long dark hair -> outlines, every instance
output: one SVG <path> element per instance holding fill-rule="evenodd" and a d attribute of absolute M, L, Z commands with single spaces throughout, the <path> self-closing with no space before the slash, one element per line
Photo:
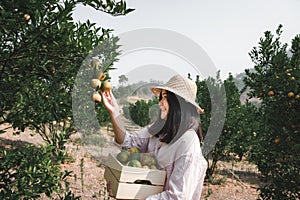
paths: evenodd
<path fill-rule="evenodd" d="M 149 128 L 149 132 L 156 137 L 160 137 L 160 141 L 166 143 L 175 142 L 179 138 L 189 129 L 193 129 L 197 134 L 200 142 L 202 142 L 202 134 L 200 116 L 197 111 L 196 107 L 189 103 L 179 96 L 167 90 L 167 94 L 166 98 L 169 105 L 169 111 L 167 115 L 167 120 L 160 119 L 160 114 L 157 121 L 152 124 Z M 160 93 L 159 102 L 163 95 Z"/>

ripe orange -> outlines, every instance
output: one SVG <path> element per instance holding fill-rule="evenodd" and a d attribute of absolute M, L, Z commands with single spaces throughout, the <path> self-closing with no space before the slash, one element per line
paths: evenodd
<path fill-rule="evenodd" d="M 97 103 L 100 102 L 101 102 L 102 98 L 100 94 L 98 92 L 94 92 L 92 95 L 92 100 Z"/>
<path fill-rule="evenodd" d="M 288 97 L 293 97 L 294 95 L 294 93 L 293 92 L 289 92 L 288 95 Z"/>
<path fill-rule="evenodd" d="M 274 92 L 273 91 L 269 91 L 268 94 L 268 96 L 274 96 Z"/>
<path fill-rule="evenodd" d="M 280 140 L 279 138 L 275 138 L 274 141 L 275 144 L 277 144 L 281 141 Z"/>
<path fill-rule="evenodd" d="M 92 79 L 90 82 L 91 87 L 94 88 L 101 87 L 101 81 L 98 79 Z"/>
<path fill-rule="evenodd" d="M 91 66 L 94 67 L 99 67 L 101 64 L 100 60 L 96 58 L 93 58 L 91 62 Z"/>
<path fill-rule="evenodd" d="M 23 15 L 23 18 L 27 21 L 31 20 L 30 19 L 30 15 L 26 13 Z"/>
<path fill-rule="evenodd" d="M 102 83 L 103 88 L 102 86 L 103 90 L 103 91 L 107 92 L 111 90 L 112 88 L 112 84 L 107 80 Z"/>
<path fill-rule="evenodd" d="M 295 97 L 296 100 L 300 100 L 300 95 L 298 93 Z"/>
<path fill-rule="evenodd" d="M 130 153 L 140 153 L 140 150 L 139 149 L 135 147 L 131 147 L 128 151 Z"/>

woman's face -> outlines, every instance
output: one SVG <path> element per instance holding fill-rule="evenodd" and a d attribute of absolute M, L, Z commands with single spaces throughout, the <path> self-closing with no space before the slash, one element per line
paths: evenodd
<path fill-rule="evenodd" d="M 161 119 L 162 119 L 166 120 L 168 112 L 169 112 L 169 105 L 167 101 L 167 92 L 166 90 L 162 90 L 161 93 L 161 98 L 159 102 L 159 106 L 161 111 L 161 117 L 160 115 Z"/>

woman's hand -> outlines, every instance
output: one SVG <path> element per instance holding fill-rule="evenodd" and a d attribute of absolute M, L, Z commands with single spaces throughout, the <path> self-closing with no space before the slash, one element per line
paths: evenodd
<path fill-rule="evenodd" d="M 113 128 L 115 137 L 115 141 L 119 144 L 122 144 L 124 141 L 126 130 L 122 123 L 122 121 L 120 113 L 120 109 L 118 104 L 111 91 L 107 92 L 100 92 L 100 93 L 102 97 L 102 101 L 104 105 L 110 114 Z"/>
<path fill-rule="evenodd" d="M 113 117 L 117 117 L 120 113 L 120 109 L 118 104 L 116 100 L 111 91 L 106 92 L 102 92 L 102 90 L 100 93 L 102 97 L 102 101 L 104 105 L 108 111 Z"/>

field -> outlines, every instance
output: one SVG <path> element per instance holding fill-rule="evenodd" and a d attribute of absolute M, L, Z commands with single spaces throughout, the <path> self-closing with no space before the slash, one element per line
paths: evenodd
<path fill-rule="evenodd" d="M 218 172 L 215 178 L 215 184 L 205 182 L 201 199 L 214 200 L 224 200 L 228 199 L 233 200 L 253 200 L 258 198 L 258 193 L 256 190 L 259 184 L 258 177 L 258 172 L 255 166 L 250 164 L 243 160 L 242 162 L 236 163 L 219 162 L 218 167 Z M 72 175 L 69 179 L 70 183 L 70 187 L 75 194 L 82 197 L 83 200 L 94 199 L 114 199 L 107 196 L 105 182 L 103 177 L 104 171 L 104 167 L 101 162 L 88 153 L 87 149 L 89 148 L 87 145 L 83 146 L 80 143 L 80 138 L 76 135 L 74 135 L 66 147 L 68 152 L 72 157 L 73 161 L 62 165 L 62 170 L 74 171 Z M 13 135 L 11 129 L 8 129 L 6 133 L 0 135 L 0 147 L 8 149 L 14 147 L 31 143 L 36 144 L 43 144 L 43 140 L 38 135 L 30 136 L 31 131 L 27 131 L 19 135 Z M 109 137 L 111 133 L 106 136 Z M 106 128 L 102 131 L 105 132 Z"/>

